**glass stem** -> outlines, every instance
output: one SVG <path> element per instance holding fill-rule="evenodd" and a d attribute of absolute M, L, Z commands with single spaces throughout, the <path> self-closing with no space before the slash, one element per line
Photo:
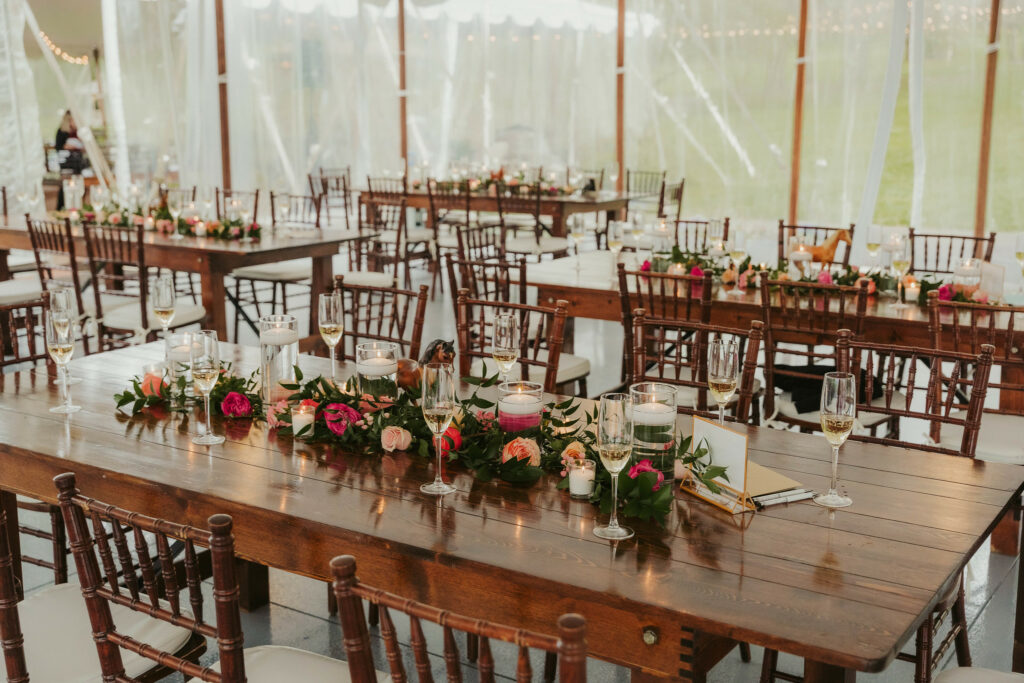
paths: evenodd
<path fill-rule="evenodd" d="M 618 529 L 619 527 L 617 516 L 617 493 L 619 474 L 617 473 L 612 475 L 611 479 L 612 481 L 612 487 L 613 503 L 611 511 L 611 515 L 608 526 L 609 529 Z"/>
<path fill-rule="evenodd" d="M 65 406 L 70 405 L 69 395 L 70 389 L 68 382 L 68 376 L 67 367 L 64 363 L 58 366 L 61 381 L 59 382 L 60 392 L 60 398 Z"/>
<path fill-rule="evenodd" d="M 897 275 L 898 295 L 898 302 L 903 303 L 903 287 L 902 276 Z"/>
<path fill-rule="evenodd" d="M 436 455 L 435 485 L 441 485 L 444 483 L 441 475 L 442 463 L 442 434 L 435 434 L 434 436 Z"/>
<path fill-rule="evenodd" d="M 839 446 L 832 446 L 832 473 L 829 493 L 834 495 L 837 491 L 838 479 L 837 473 L 839 450 Z"/>
<path fill-rule="evenodd" d="M 724 425 L 724 412 L 725 406 L 721 403 L 718 404 L 719 414 L 719 424 Z"/>
<path fill-rule="evenodd" d="M 331 350 L 331 374 L 333 383 L 337 384 L 336 369 L 336 347 L 332 345 Z"/>
<path fill-rule="evenodd" d="M 212 429 L 210 413 L 210 397 L 209 393 L 204 393 L 204 404 L 206 419 L 206 429 L 207 435 L 212 435 Z"/>

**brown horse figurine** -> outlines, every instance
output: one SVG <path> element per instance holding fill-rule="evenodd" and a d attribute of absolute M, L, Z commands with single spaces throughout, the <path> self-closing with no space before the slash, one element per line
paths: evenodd
<path fill-rule="evenodd" d="M 826 264 L 830 264 L 834 263 L 836 251 L 840 242 L 845 242 L 849 248 L 853 246 L 849 230 L 844 229 L 833 232 L 822 244 L 808 248 L 812 256 L 812 261 Z"/>

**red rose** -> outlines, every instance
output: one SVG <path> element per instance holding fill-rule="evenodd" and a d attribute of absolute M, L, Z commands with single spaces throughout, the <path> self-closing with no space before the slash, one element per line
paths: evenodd
<path fill-rule="evenodd" d="M 461 448 L 462 442 L 460 431 L 455 426 L 451 426 L 443 433 L 441 440 L 441 450 L 443 455 L 450 455 L 451 451 L 456 451 Z"/>
<path fill-rule="evenodd" d="M 248 398 L 242 394 L 237 392 L 229 392 L 222 401 L 221 406 L 221 411 L 224 416 L 229 418 L 242 417 L 248 417 L 252 415 L 252 406 Z"/>
<path fill-rule="evenodd" d="M 654 468 L 650 460 L 645 459 L 632 466 L 627 475 L 632 479 L 636 479 L 641 473 L 648 472 L 657 472 L 658 476 L 657 481 L 651 489 L 656 492 L 664 481 L 664 475 L 661 471 Z"/>

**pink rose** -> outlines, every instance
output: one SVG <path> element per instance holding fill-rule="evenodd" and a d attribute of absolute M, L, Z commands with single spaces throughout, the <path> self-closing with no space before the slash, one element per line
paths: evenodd
<path fill-rule="evenodd" d="M 971 300 L 975 302 L 982 303 L 988 303 L 989 295 L 983 290 L 977 289 L 971 296 Z"/>
<path fill-rule="evenodd" d="M 381 434 L 381 446 L 388 453 L 398 450 L 402 451 L 406 450 L 410 447 L 412 440 L 412 436 L 410 432 L 403 428 L 396 426 L 389 426 L 384 428 Z"/>
<path fill-rule="evenodd" d="M 144 396 L 159 396 L 164 388 L 169 385 L 164 381 L 162 374 L 156 373 L 149 373 L 144 376 L 140 384 L 141 391 Z"/>
<path fill-rule="evenodd" d="M 938 299 L 941 301 L 952 301 L 954 294 L 953 287 L 947 284 L 942 284 L 938 289 Z"/>
<path fill-rule="evenodd" d="M 490 411 L 478 410 L 476 413 L 477 420 L 481 422 L 481 426 L 486 429 L 492 425 L 496 417 L 494 411 Z"/>
<path fill-rule="evenodd" d="M 358 411 L 342 403 L 331 403 L 326 406 L 323 412 L 326 423 L 329 429 L 335 434 L 339 436 L 343 435 L 349 426 L 356 423 L 361 420 L 361 416 Z"/>
<path fill-rule="evenodd" d="M 108 218 L 108 222 L 112 225 L 120 224 L 122 219 L 120 214 L 112 213 Z"/>
<path fill-rule="evenodd" d="M 281 400 L 267 408 L 267 420 L 269 428 L 274 429 L 287 424 L 280 419 L 290 411 L 286 400 Z"/>
<path fill-rule="evenodd" d="M 528 465 L 536 467 L 540 466 L 541 461 L 540 456 L 540 449 L 535 440 L 522 437 L 517 437 L 504 446 L 501 456 L 501 462 L 504 463 L 514 460 L 521 461 L 526 461 Z"/>
<path fill-rule="evenodd" d="M 161 232 L 170 232 L 172 229 L 172 221 L 168 219 L 160 219 L 155 222 L 156 229 Z"/>
<path fill-rule="evenodd" d="M 458 428 L 451 426 L 446 429 L 442 436 L 441 441 L 441 450 L 443 455 L 450 455 L 451 451 L 456 451 L 461 448 L 462 442 L 461 434 Z"/>
<path fill-rule="evenodd" d="M 567 476 L 567 466 L 573 461 L 586 458 L 586 450 L 584 445 L 578 441 L 572 441 L 565 447 L 560 455 L 563 467 L 561 474 L 563 476 Z"/>
<path fill-rule="evenodd" d="M 661 471 L 654 468 L 650 460 L 645 459 L 632 466 L 627 474 L 631 479 L 635 479 L 641 474 L 645 472 L 657 472 L 657 482 L 651 489 L 656 492 L 664 481 L 664 475 Z"/>
<path fill-rule="evenodd" d="M 248 398 L 242 394 L 237 392 L 229 392 L 222 401 L 221 406 L 221 411 L 224 416 L 229 418 L 242 417 L 248 417 L 252 415 L 252 406 Z"/>
<path fill-rule="evenodd" d="M 816 281 L 820 284 L 829 285 L 833 284 L 833 280 L 831 274 L 828 270 L 823 269 L 819 273 Z"/>
<path fill-rule="evenodd" d="M 144 225 L 145 221 L 144 217 L 140 215 L 132 215 L 132 224 L 135 226 Z"/>
<path fill-rule="evenodd" d="M 689 275 L 695 277 L 703 277 L 704 271 L 700 267 L 695 265 L 690 271 Z"/>
<path fill-rule="evenodd" d="M 230 230 L 230 235 L 233 237 L 237 237 L 241 234 L 241 230 L 239 226 L 235 225 L 237 226 L 232 226 Z"/>
<path fill-rule="evenodd" d="M 747 289 L 748 285 L 748 277 L 747 272 L 743 272 L 739 277 L 737 281 L 737 287 L 741 290 Z"/>
<path fill-rule="evenodd" d="M 190 226 L 194 226 L 199 222 L 199 218 L 196 216 L 192 216 L 186 219 L 186 223 Z"/>
<path fill-rule="evenodd" d="M 862 276 L 857 279 L 856 283 L 858 287 L 862 285 L 860 284 L 865 281 L 867 282 L 867 294 L 870 295 L 876 293 L 877 287 L 875 282 L 872 278 Z"/>
<path fill-rule="evenodd" d="M 650 260 L 645 260 L 642 264 L 640 270 L 643 272 L 647 272 L 651 271 L 652 267 Z"/>
<path fill-rule="evenodd" d="M 359 411 L 364 414 L 368 414 L 389 408 L 394 405 L 394 399 L 387 397 L 376 398 L 365 393 L 360 396 L 359 405 Z"/>

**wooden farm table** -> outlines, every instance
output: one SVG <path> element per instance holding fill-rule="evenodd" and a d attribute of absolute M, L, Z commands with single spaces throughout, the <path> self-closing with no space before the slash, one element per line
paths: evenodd
<path fill-rule="evenodd" d="M 309 231 L 308 237 L 301 231 L 275 231 L 265 228 L 260 239 L 249 243 L 192 237 L 176 240 L 155 232 L 145 232 L 144 256 L 148 267 L 196 273 L 200 275 L 203 305 L 207 313 L 207 327 L 216 330 L 221 339 L 227 339 L 229 294 L 225 287 L 225 278 L 236 268 L 304 258 L 312 258 L 311 317 L 317 316 L 317 294 L 327 287 L 333 276 L 332 258 L 339 252 L 340 244 L 361 238 L 355 230 L 335 230 Z M 0 227 L 0 261 L 5 265 L 9 249 L 32 249 L 29 235 L 23 221 Z M 84 237 L 76 241 L 77 252 L 83 259 L 86 253 Z"/>
<path fill-rule="evenodd" d="M 592 536 L 593 526 L 604 520 L 590 504 L 571 500 L 548 476 L 530 488 L 479 482 L 460 469 L 447 473 L 459 491 L 442 499 L 421 495 L 418 485 L 433 478 L 430 462 L 401 453 L 379 457 L 356 457 L 321 447 L 296 446 L 290 439 L 245 422 L 215 426 L 229 441 L 212 449 L 191 444 L 197 416 L 123 416 L 115 411 L 112 397 L 141 366 L 161 358 L 159 343 L 73 360 L 75 401 L 84 409 L 66 420 L 47 411 L 59 398 L 44 369 L 3 375 L 0 388 L 0 483 L 8 509 L 14 509 L 12 491 L 55 502 L 53 476 L 73 470 L 87 495 L 179 522 L 200 525 L 214 512 L 233 514 L 238 553 L 249 560 L 327 581 L 329 558 L 346 552 L 357 556 L 362 573 L 383 588 L 482 618 L 550 632 L 559 614 L 576 610 L 587 618 L 589 651 L 595 657 L 631 667 L 638 675 L 704 680 L 691 670 L 706 670 L 741 639 L 805 657 L 807 681 L 852 681 L 856 671 L 879 671 L 892 662 L 998 520 L 1024 490 L 1024 469 L 875 445 L 850 443 L 843 447 L 839 476 L 854 505 L 831 514 L 807 501 L 735 517 L 679 492 L 666 528 L 632 521 L 637 537 L 615 545 Z M 753 427 L 748 429 L 751 458 L 818 490 L 828 485 L 830 449 L 820 437 Z M 257 350 L 223 344 L 223 356 L 242 370 L 256 363 Z M 1018 612 L 1014 665 L 1024 671 L 1024 620 Z M 307 375 L 329 371 L 326 358 L 301 357 Z"/>
<path fill-rule="evenodd" d="M 540 203 L 540 214 L 552 217 L 552 236 L 566 237 L 566 220 L 571 214 L 586 213 L 605 213 L 611 219 L 632 200 L 648 198 L 654 195 L 642 193 L 627 193 L 608 190 L 599 192 L 597 196 L 588 198 L 578 194 L 543 196 Z M 484 194 L 472 194 L 470 202 L 471 211 L 490 212 L 498 212 L 496 197 Z M 429 197 L 425 190 L 409 190 L 406 206 L 427 210 L 430 208 Z M 369 201 L 369 193 L 363 189 L 360 193 L 360 202 Z"/>

